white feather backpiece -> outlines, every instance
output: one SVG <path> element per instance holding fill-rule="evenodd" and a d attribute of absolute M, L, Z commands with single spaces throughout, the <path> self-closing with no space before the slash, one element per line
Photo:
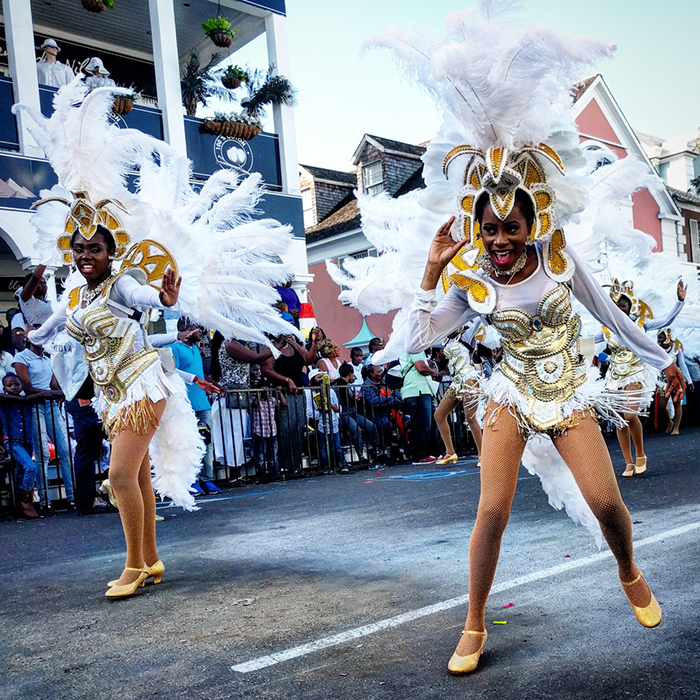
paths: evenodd
<path fill-rule="evenodd" d="M 134 129 L 119 129 L 109 118 L 116 88 L 101 88 L 88 94 L 83 81 L 78 77 L 58 92 L 54 100 L 54 112 L 49 120 L 30 112 L 38 124 L 31 129 L 59 177 L 59 185 L 40 195 L 72 199 L 71 192 L 86 190 L 94 202 L 104 198 L 118 199 L 129 214 L 118 213 L 134 244 L 146 239 L 156 240 L 172 253 L 181 274 L 180 307 L 183 314 L 208 328 L 220 331 L 224 336 L 270 345 L 267 335 L 298 334 L 297 330 L 283 319 L 272 305 L 280 299 L 271 285 L 284 283 L 290 276 L 290 269 L 280 259 L 288 250 L 291 240 L 291 228 L 271 219 L 257 219 L 257 205 L 264 192 L 259 174 L 247 175 L 232 171 L 218 171 L 197 191 L 190 182 L 191 162 L 165 143 Z M 63 228 L 69 208 L 58 201 L 41 205 L 31 220 L 39 232 L 38 248 L 43 263 L 62 264 L 55 243 Z"/>
<path fill-rule="evenodd" d="M 479 0 L 477 7 L 449 15 L 445 21 L 445 34 L 441 41 L 424 28 L 411 32 L 392 25 L 365 43 L 364 48 L 387 48 L 391 50 L 404 75 L 432 95 L 440 109 L 448 109 L 462 124 L 467 135 L 467 144 L 483 149 L 498 145 L 517 149 L 529 144 L 545 142 L 553 131 L 557 117 L 571 101 L 569 91 L 572 85 L 583 77 L 582 71 L 613 53 L 614 46 L 594 39 L 572 37 L 557 30 L 526 23 L 519 15 L 524 5 L 517 0 Z"/>

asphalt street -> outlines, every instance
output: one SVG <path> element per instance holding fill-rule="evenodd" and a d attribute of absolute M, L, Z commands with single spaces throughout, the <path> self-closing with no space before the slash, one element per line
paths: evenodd
<path fill-rule="evenodd" d="M 647 435 L 648 474 L 618 481 L 633 518 L 638 561 L 662 606 L 665 618 L 659 627 L 648 631 L 637 623 L 623 593 L 610 552 L 598 551 L 591 535 L 548 505 L 537 479 L 522 471 L 487 613 L 488 643 L 478 671 L 465 677 L 450 676 L 445 666 L 457 642 L 466 611 L 468 543 L 478 498 L 479 478 L 474 459 L 461 460 L 452 471 L 406 466 L 226 490 L 221 496 L 203 499 L 196 513 L 161 506 L 166 521 L 158 525 L 160 553 L 167 569 L 160 585 L 147 585 L 132 598 L 118 601 L 104 599 L 106 581 L 117 576 L 124 562 L 123 538 L 117 514 L 94 516 L 59 515 L 35 521 L 0 522 L 0 698 L 122 700 L 149 698 L 303 700 L 406 698 L 474 698 L 487 699 L 574 698 L 700 699 L 700 465 L 700 428 L 686 428 L 681 436 Z M 615 441 L 609 443 L 618 474 L 624 467 Z"/>

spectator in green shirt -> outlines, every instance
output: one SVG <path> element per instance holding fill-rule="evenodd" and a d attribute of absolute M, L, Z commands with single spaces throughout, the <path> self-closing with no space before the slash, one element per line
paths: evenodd
<path fill-rule="evenodd" d="M 401 362 L 402 372 L 404 379 L 401 391 L 402 399 L 409 412 L 410 418 L 410 434 L 409 438 L 414 465 L 428 465 L 436 462 L 436 457 L 429 454 L 430 443 L 435 443 L 435 439 L 430 439 L 436 432 L 433 416 L 434 412 L 433 399 L 439 385 L 434 379 L 439 380 L 442 376 L 439 370 L 430 366 L 425 352 L 411 354 L 405 354 Z"/>

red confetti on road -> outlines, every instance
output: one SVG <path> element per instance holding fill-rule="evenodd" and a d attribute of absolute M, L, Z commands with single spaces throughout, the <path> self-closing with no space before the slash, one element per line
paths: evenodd
<path fill-rule="evenodd" d="M 368 484 L 374 483 L 373 482 L 373 480 L 368 480 L 363 483 Z"/>
<path fill-rule="evenodd" d="M 509 608 L 515 605 L 513 604 L 515 603 L 511 602 L 506 605 L 502 606 L 503 609 Z"/>
<path fill-rule="evenodd" d="M 570 558 L 570 555 L 566 554 L 568 555 L 564 555 L 564 558 Z"/>

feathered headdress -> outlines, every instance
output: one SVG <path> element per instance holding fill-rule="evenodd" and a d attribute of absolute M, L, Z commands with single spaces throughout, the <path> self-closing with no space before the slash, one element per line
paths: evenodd
<path fill-rule="evenodd" d="M 517 14 L 524 8 L 520 0 L 479 0 L 477 7 L 447 16 L 442 40 L 424 28 L 411 34 L 393 25 L 365 43 L 365 48 L 389 48 L 406 75 L 431 95 L 445 113 L 453 146 L 442 157 L 443 174 L 447 181 L 425 197 L 427 205 L 444 200 L 447 191 L 458 197 L 451 210 L 458 215 L 459 225 L 452 230 L 454 238 L 466 238 L 467 244 L 444 273 L 443 286 L 455 283 L 467 290 L 475 308 L 488 311 L 489 288 L 477 278 L 478 258 L 483 251 L 475 218 L 475 207 L 481 195 L 487 195 L 493 211 L 503 221 L 511 214 L 517 190 L 524 192 L 532 204 L 535 217 L 530 239 L 548 241 L 544 256 L 551 272 L 565 280 L 573 271 L 565 248 L 564 225 L 586 205 L 586 192 L 581 183 L 565 175 L 565 160 L 572 155 L 580 159 L 569 135 L 577 133 L 570 115 L 572 85 L 581 77 L 580 69 L 612 54 L 614 46 L 597 40 L 572 38 L 556 30 L 525 23 Z M 457 159 L 464 161 L 464 169 L 454 167 Z M 426 153 L 426 164 L 434 157 Z M 453 143 L 457 134 L 462 142 Z M 426 178 L 429 191 L 432 183 Z"/>
<path fill-rule="evenodd" d="M 260 174 L 247 175 L 231 170 L 218 171 L 197 191 L 190 182 L 191 165 L 188 159 L 178 155 L 171 146 L 135 129 L 120 129 L 110 120 L 113 98 L 122 88 L 100 88 L 89 93 L 80 76 L 56 93 L 53 115 L 49 119 L 29 110 L 38 127 L 31 130 L 59 178 L 59 185 L 42 193 L 32 220 L 39 233 L 38 248 L 42 261 L 59 265 L 70 262 L 70 237 L 77 231 L 90 240 L 99 224 L 111 231 L 117 245 L 116 257 L 125 266 L 141 266 L 152 286 L 158 287 L 164 271 L 172 266 L 182 277 L 179 302 L 183 315 L 224 335 L 271 346 L 268 335 L 299 334 L 272 306 L 280 299 L 272 285 L 285 283 L 292 274 L 281 258 L 288 250 L 291 240 L 291 228 L 271 219 L 254 219 L 263 192 Z M 26 109 L 18 104 L 13 109 Z"/>

